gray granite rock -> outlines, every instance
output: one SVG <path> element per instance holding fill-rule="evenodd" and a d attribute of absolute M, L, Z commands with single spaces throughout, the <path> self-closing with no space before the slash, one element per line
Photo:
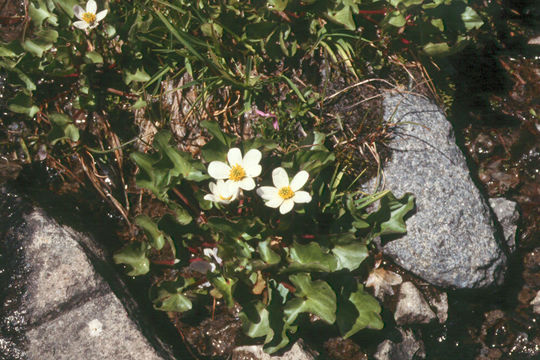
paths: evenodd
<path fill-rule="evenodd" d="M 412 282 L 404 282 L 401 286 L 398 301 L 394 315 L 394 319 L 398 325 L 426 324 L 437 318 L 435 314 L 431 309 L 421 293 L 414 285 Z"/>
<path fill-rule="evenodd" d="M 384 110 L 387 121 L 395 124 L 395 138 L 388 144 L 392 151 L 392 157 L 384 166 L 385 186 L 400 198 L 406 192 L 412 192 L 416 198 L 416 212 L 407 219 L 407 234 L 401 238 L 386 242 L 383 247 L 383 252 L 391 257 L 396 263 L 434 285 L 453 288 L 480 288 L 502 283 L 506 264 L 506 256 L 494 234 L 495 230 L 487 203 L 471 179 L 464 156 L 455 142 L 452 127 L 438 107 L 423 97 L 390 93 L 384 98 Z"/>
<path fill-rule="evenodd" d="M 173 359 L 171 352 L 151 331 L 148 322 L 141 326 L 141 318 L 135 303 L 114 277 L 114 269 L 108 268 L 104 250 L 99 247 L 92 238 L 61 225 L 21 197 L 2 188 L 0 192 L 0 215 L 3 220 L 0 226 L 0 283 L 5 292 L 0 295 L 0 359 L 54 360 L 71 359 L 148 359 L 152 360 Z M 109 282 L 114 283 L 114 293 Z M 108 271 L 107 280 L 102 276 Z M 122 303 L 117 296 L 122 296 Z"/>
<path fill-rule="evenodd" d="M 490 198 L 489 203 L 501 226 L 502 227 L 507 246 L 510 252 L 514 252 L 516 248 L 516 235 L 520 216 L 517 202 L 502 198 Z"/>
<path fill-rule="evenodd" d="M 402 341 L 398 343 L 388 340 L 383 341 L 377 348 L 374 358 L 377 360 L 403 360 L 424 359 L 426 356 L 423 342 L 421 340 L 417 340 L 414 334 L 411 330 L 407 330 L 399 329 L 402 335 Z"/>
<path fill-rule="evenodd" d="M 287 351 L 281 355 L 276 355 L 272 356 L 264 352 L 262 345 L 257 345 L 241 346 L 234 349 L 232 356 L 232 360 L 314 360 L 315 358 L 311 353 L 305 350 L 299 341 L 292 346 L 290 350 Z"/>

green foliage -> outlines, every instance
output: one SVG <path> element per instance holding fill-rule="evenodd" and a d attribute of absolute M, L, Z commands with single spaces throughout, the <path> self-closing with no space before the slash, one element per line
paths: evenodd
<path fill-rule="evenodd" d="M 386 16 L 384 21 L 390 27 L 399 28 L 406 40 L 412 42 L 423 50 L 426 55 L 437 57 L 450 55 L 464 48 L 471 39 L 471 33 L 480 28 L 483 24 L 481 17 L 472 7 L 468 6 L 469 1 L 463 0 L 390 0 L 388 1 L 395 9 Z"/>
<path fill-rule="evenodd" d="M 298 148 L 286 153 L 267 140 L 257 139 L 241 144 L 236 138 L 226 134 L 212 122 L 202 124 L 212 135 L 213 152 L 202 152 L 212 160 L 226 161 L 228 148 L 244 146 L 244 154 L 260 145 L 263 186 L 273 168 L 282 167 L 291 174 L 301 169 L 309 171 L 312 199 L 307 205 L 296 204 L 296 210 L 284 215 L 269 207 L 252 191 L 241 191 L 242 204 L 208 203 L 201 195 L 206 187 L 206 166 L 174 148 L 170 143 L 171 134 L 163 131 L 155 136 L 152 154 L 134 153 L 132 158 L 140 167 L 137 183 L 151 191 L 171 209 L 182 208 L 190 218 L 199 218 L 197 224 L 167 215 L 157 219 L 139 215 L 135 221 L 146 233 L 147 248 L 164 249 L 168 242 L 173 254 L 193 253 L 196 259 L 190 264 L 185 257 L 175 260 L 173 266 L 191 270 L 172 281 L 163 281 L 155 286 L 151 293 L 155 308 L 160 310 L 182 312 L 192 309 L 202 295 L 219 297 L 229 306 L 241 304 L 244 333 L 252 337 L 264 337 L 265 350 L 272 353 L 287 345 L 297 329 L 301 317 L 313 314 L 330 326 L 337 326 L 343 336 L 348 337 L 365 328 L 380 329 L 382 325 L 379 303 L 362 289 L 362 267 L 369 254 L 370 240 L 377 235 L 405 233 L 404 218 L 414 205 L 414 198 L 409 194 L 398 200 L 389 192 L 364 196 L 354 188 L 354 180 L 335 161 L 335 155 L 325 147 L 325 135 L 315 132 L 306 137 Z M 115 261 L 136 267 L 146 254 L 132 245 L 117 254 Z M 165 219 L 172 220 L 180 231 L 168 232 Z M 365 209 L 378 200 L 381 207 L 369 214 Z M 172 195 L 176 190 L 182 192 L 181 200 Z M 200 174 L 195 177 L 191 175 L 195 168 Z M 207 280 L 210 287 L 199 286 Z M 131 274 L 144 272 L 133 270 Z"/>

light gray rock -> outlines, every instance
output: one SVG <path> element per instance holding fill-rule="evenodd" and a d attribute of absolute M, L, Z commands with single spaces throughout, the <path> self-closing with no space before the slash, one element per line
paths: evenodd
<path fill-rule="evenodd" d="M 539 290 L 536 295 L 534 299 L 530 302 L 530 306 L 531 304 L 533 308 L 533 312 L 537 314 L 540 314 L 540 290 Z"/>
<path fill-rule="evenodd" d="M 426 324 L 437 318 L 435 314 L 430 307 L 420 292 L 414 285 L 412 282 L 404 282 L 401 286 L 398 301 L 394 315 L 394 319 L 398 325 Z"/>
<path fill-rule="evenodd" d="M 297 342 L 291 348 L 291 349 L 279 356 L 272 356 L 264 352 L 262 345 L 258 345 L 242 346 L 236 348 L 233 352 L 232 356 L 232 360 L 313 360 L 316 358 L 308 352 Z"/>
<path fill-rule="evenodd" d="M 516 235 L 520 216 L 517 202 L 502 198 L 490 198 L 489 203 L 493 210 L 503 230 L 504 235 L 509 251 L 513 253 L 516 248 Z"/>
<path fill-rule="evenodd" d="M 424 359 L 425 355 L 424 345 L 422 341 L 415 338 L 414 333 L 410 330 L 399 329 L 402 335 L 402 341 L 398 343 L 395 343 L 390 340 L 383 341 L 378 347 L 374 357 L 377 360 L 401 360 Z"/>
<path fill-rule="evenodd" d="M 416 212 L 407 219 L 407 235 L 384 244 L 383 251 L 402 267 L 437 286 L 455 288 L 480 288 L 502 283 L 506 266 L 506 256 L 494 234 L 495 228 L 486 202 L 471 179 L 464 156 L 456 144 L 452 127 L 438 107 L 423 97 L 391 93 L 384 98 L 384 110 L 387 121 L 395 124 L 395 138 L 388 144 L 392 151 L 392 157 L 383 167 L 386 187 L 399 197 L 410 191 L 416 198 Z"/>
<path fill-rule="evenodd" d="M 448 317 L 448 298 L 447 293 L 443 292 L 437 296 L 428 299 L 429 305 L 435 310 L 439 323 L 443 324 L 447 321 Z"/>
<path fill-rule="evenodd" d="M 141 313 L 115 276 L 115 271 L 107 264 L 104 250 L 99 247 L 92 238 L 59 224 L 39 209 L 34 209 L 28 201 L 4 188 L 0 188 L 0 216 L 3 220 L 0 226 L 0 253 L 4 261 L 0 261 L 0 284 L 7 295 L 0 297 L 0 359 L 50 360 L 73 359 L 147 359 L 151 360 L 174 359 L 171 352 L 153 333 L 149 322 L 142 323 Z M 103 277 L 107 272 L 107 282 Z M 113 291 L 109 282 L 115 286 Z M 118 299 L 121 294 L 123 303 Z"/>

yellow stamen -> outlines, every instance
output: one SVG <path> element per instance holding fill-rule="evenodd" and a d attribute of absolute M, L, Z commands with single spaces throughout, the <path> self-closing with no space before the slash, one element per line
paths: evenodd
<path fill-rule="evenodd" d="M 229 201 L 232 197 L 232 195 L 227 197 L 223 197 L 222 195 L 219 195 L 220 200 Z"/>
<path fill-rule="evenodd" d="M 278 195 L 282 198 L 286 200 L 291 198 L 294 196 L 294 192 L 292 190 L 289 186 L 285 186 L 287 187 L 282 187 L 282 188 L 278 190 Z"/>
<path fill-rule="evenodd" d="M 246 175 L 245 171 L 240 165 L 236 164 L 237 165 L 234 165 L 230 171 L 229 178 L 231 180 L 236 182 L 242 180 Z"/>
<path fill-rule="evenodd" d="M 96 15 L 92 13 L 87 12 L 81 15 L 82 19 L 82 20 L 88 23 L 88 24 L 92 24 L 96 19 Z"/>

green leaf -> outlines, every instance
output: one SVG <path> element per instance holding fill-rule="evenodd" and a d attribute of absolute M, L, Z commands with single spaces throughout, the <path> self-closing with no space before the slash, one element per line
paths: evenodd
<path fill-rule="evenodd" d="M 119 251 L 114 254 L 113 259 L 116 264 L 125 264 L 131 267 L 131 270 L 127 274 L 130 276 L 137 276 L 146 274 L 149 271 L 150 265 L 149 261 L 146 255 L 146 251 L 147 245 L 144 243 L 131 243 Z"/>
<path fill-rule="evenodd" d="M 290 258 L 292 261 L 290 268 L 295 270 L 314 271 L 324 271 L 328 272 L 333 271 L 337 268 L 337 262 L 336 258 L 327 252 L 322 250 L 319 244 L 315 242 L 311 242 L 305 245 L 294 242 L 290 249 Z"/>
<path fill-rule="evenodd" d="M 221 141 L 214 137 L 201 148 L 201 152 L 203 157 L 205 161 L 209 162 L 214 161 L 226 161 L 226 156 L 229 149 L 227 145 L 223 144 Z"/>
<path fill-rule="evenodd" d="M 380 316 L 381 308 L 377 300 L 365 292 L 362 285 L 358 285 L 357 291 L 344 296 L 340 296 L 339 304 L 337 312 L 337 325 L 343 337 L 348 338 L 364 328 L 376 329 L 378 330 L 382 329 L 384 325 Z"/>
<path fill-rule="evenodd" d="M 351 7 L 344 5 L 340 10 L 336 11 L 328 12 L 328 17 L 333 21 L 339 24 L 344 25 L 346 29 L 353 31 L 357 28 L 353 18 L 352 11 Z"/>
<path fill-rule="evenodd" d="M 201 30 L 202 32 L 205 36 L 215 38 L 213 37 L 220 38 L 221 38 L 223 34 L 223 29 L 219 24 L 213 23 L 206 23 L 201 25 Z"/>
<path fill-rule="evenodd" d="M 484 23 L 478 14 L 475 10 L 468 6 L 464 9 L 466 10 L 461 14 L 461 18 L 464 23 L 466 30 L 469 31 L 473 29 L 477 29 L 481 27 Z"/>
<path fill-rule="evenodd" d="M 353 243 L 346 245 L 337 245 L 332 249 L 332 253 L 336 256 L 337 260 L 337 266 L 336 270 L 347 269 L 351 271 L 357 269 L 360 265 L 368 256 L 368 250 L 366 245 L 359 243 Z"/>
<path fill-rule="evenodd" d="M 152 78 L 146 72 L 143 68 L 138 68 L 135 72 L 131 72 L 128 70 L 124 70 L 124 82 L 128 85 L 132 82 L 145 82 L 150 80 Z"/>
<path fill-rule="evenodd" d="M 270 248 L 270 245 L 271 239 L 267 239 L 267 240 L 259 242 L 258 247 L 259 253 L 261 257 L 262 260 L 271 265 L 273 265 L 277 264 L 281 261 L 281 257 L 274 251 Z"/>
<path fill-rule="evenodd" d="M 151 290 L 153 306 L 156 310 L 178 312 L 184 312 L 192 309 L 192 303 L 183 293 L 183 289 L 195 282 L 192 280 L 185 281 L 182 277 L 177 281 L 167 281 L 163 282 Z"/>
<path fill-rule="evenodd" d="M 165 243 L 165 237 L 162 231 L 160 231 L 156 223 L 149 217 L 145 215 L 138 215 L 135 219 L 135 223 L 142 228 L 146 235 L 152 247 L 158 250 L 162 249 Z"/>
<path fill-rule="evenodd" d="M 423 46 L 422 50 L 428 55 L 431 56 L 442 56 L 448 54 L 450 51 L 450 46 L 446 43 L 432 43 L 430 42 Z"/>
<path fill-rule="evenodd" d="M 276 28 L 277 30 L 277 24 L 273 22 L 262 21 L 257 23 L 251 23 L 246 25 L 245 30 L 247 38 L 251 40 L 258 40 L 267 38 Z"/>
<path fill-rule="evenodd" d="M 87 52 L 85 55 L 85 57 L 91 61 L 93 63 L 103 63 L 103 58 L 99 53 L 95 51 L 90 51 L 92 52 Z"/>
<path fill-rule="evenodd" d="M 16 57 L 17 55 L 10 47 L 9 45 L 1 44 L 0 42 L 0 57 Z"/>
<path fill-rule="evenodd" d="M 274 11 L 284 11 L 287 6 L 288 2 L 288 0 L 268 0 L 267 2 L 270 9 Z"/>
<path fill-rule="evenodd" d="M 34 26 L 37 28 L 41 28 L 43 23 L 45 20 L 52 25 L 57 26 L 57 18 L 55 14 L 50 12 L 43 0 L 38 0 L 39 7 L 36 7 L 34 3 L 31 2 L 28 7 L 28 14 L 30 17 Z"/>
<path fill-rule="evenodd" d="M 167 198 L 166 194 L 170 183 L 170 174 L 168 169 L 155 168 L 154 166 L 159 160 L 159 156 L 153 156 L 139 152 L 135 152 L 130 154 L 131 161 L 132 159 L 142 171 L 136 176 L 136 182 L 137 186 L 152 191 L 157 197 L 163 201 Z"/>
<path fill-rule="evenodd" d="M 192 217 L 187 210 L 182 206 L 178 204 L 174 203 L 170 203 L 169 206 L 175 213 L 175 218 L 178 223 L 182 225 L 186 225 L 190 223 L 193 219 Z"/>
<path fill-rule="evenodd" d="M 233 293 L 233 289 L 238 279 L 226 278 L 220 275 L 221 276 L 213 276 L 210 274 L 208 274 L 210 283 L 222 294 L 226 304 L 230 307 L 234 306 L 235 302 L 232 293 Z"/>
<path fill-rule="evenodd" d="M 181 152 L 170 144 L 170 140 L 172 136 L 171 132 L 166 130 L 162 130 L 155 135 L 154 139 L 153 146 L 169 159 L 173 166 L 171 173 L 172 176 L 178 176 L 182 175 L 184 177 L 188 176 L 191 171 L 192 167 L 189 160 L 190 160 L 191 155 Z"/>
<path fill-rule="evenodd" d="M 265 306 L 262 302 L 258 301 L 253 307 L 249 313 L 246 308 L 246 306 L 239 316 L 242 322 L 242 328 L 244 333 L 248 336 L 252 338 L 256 338 L 266 336 L 265 343 L 269 342 L 274 337 L 274 333 L 270 326 L 269 313 Z M 256 312 L 256 316 L 249 314 L 254 311 Z"/>
<path fill-rule="evenodd" d="M 442 19 L 438 18 L 431 20 L 431 24 L 436 27 L 436 28 L 442 32 L 444 32 L 444 24 Z"/>
<path fill-rule="evenodd" d="M 17 113 L 24 114 L 31 118 L 39 111 L 38 107 L 32 104 L 32 98 L 22 92 L 21 92 L 10 100 L 8 104 L 8 109 L 13 112 Z"/>
<path fill-rule="evenodd" d="M 387 23 L 393 26 L 397 27 L 401 27 L 405 25 L 406 24 L 406 20 L 404 16 L 398 11 L 394 11 L 390 13 L 389 13 L 385 19 Z"/>
<path fill-rule="evenodd" d="M 49 139 L 53 145 L 57 142 L 64 139 L 68 138 L 72 141 L 79 141 L 79 131 L 77 127 L 73 124 L 73 120 L 65 114 L 57 113 L 52 113 L 47 116 L 51 122 L 53 126 L 48 136 Z"/>
<path fill-rule="evenodd" d="M 336 295 L 330 286 L 324 280 L 311 281 L 311 276 L 306 273 L 301 273 L 290 275 L 289 278 L 296 288 L 295 297 L 285 304 L 284 313 L 286 317 L 286 322 L 292 324 L 299 314 L 305 312 L 313 314 L 319 317 L 324 321 L 330 324 L 334 323 L 336 319 Z"/>
<path fill-rule="evenodd" d="M 208 130 L 208 131 L 213 137 L 226 146 L 227 150 L 231 145 L 236 138 L 233 136 L 225 133 L 221 129 L 218 123 L 214 121 L 205 120 L 200 123 L 200 126 Z"/>
<path fill-rule="evenodd" d="M 27 51 L 37 57 L 42 57 L 44 52 L 50 49 L 56 41 L 58 37 L 58 32 L 54 30 L 49 29 L 45 30 L 41 30 L 35 33 L 32 39 L 27 39 L 22 43 L 22 47 Z"/>
<path fill-rule="evenodd" d="M 404 218 L 415 206 L 415 200 L 413 195 L 409 193 L 405 194 L 402 198 L 398 199 L 394 197 L 390 192 L 387 196 L 381 199 L 381 208 L 388 209 L 389 213 L 389 218 L 380 224 L 380 235 L 393 234 L 402 234 L 406 233 L 406 226 Z"/>

